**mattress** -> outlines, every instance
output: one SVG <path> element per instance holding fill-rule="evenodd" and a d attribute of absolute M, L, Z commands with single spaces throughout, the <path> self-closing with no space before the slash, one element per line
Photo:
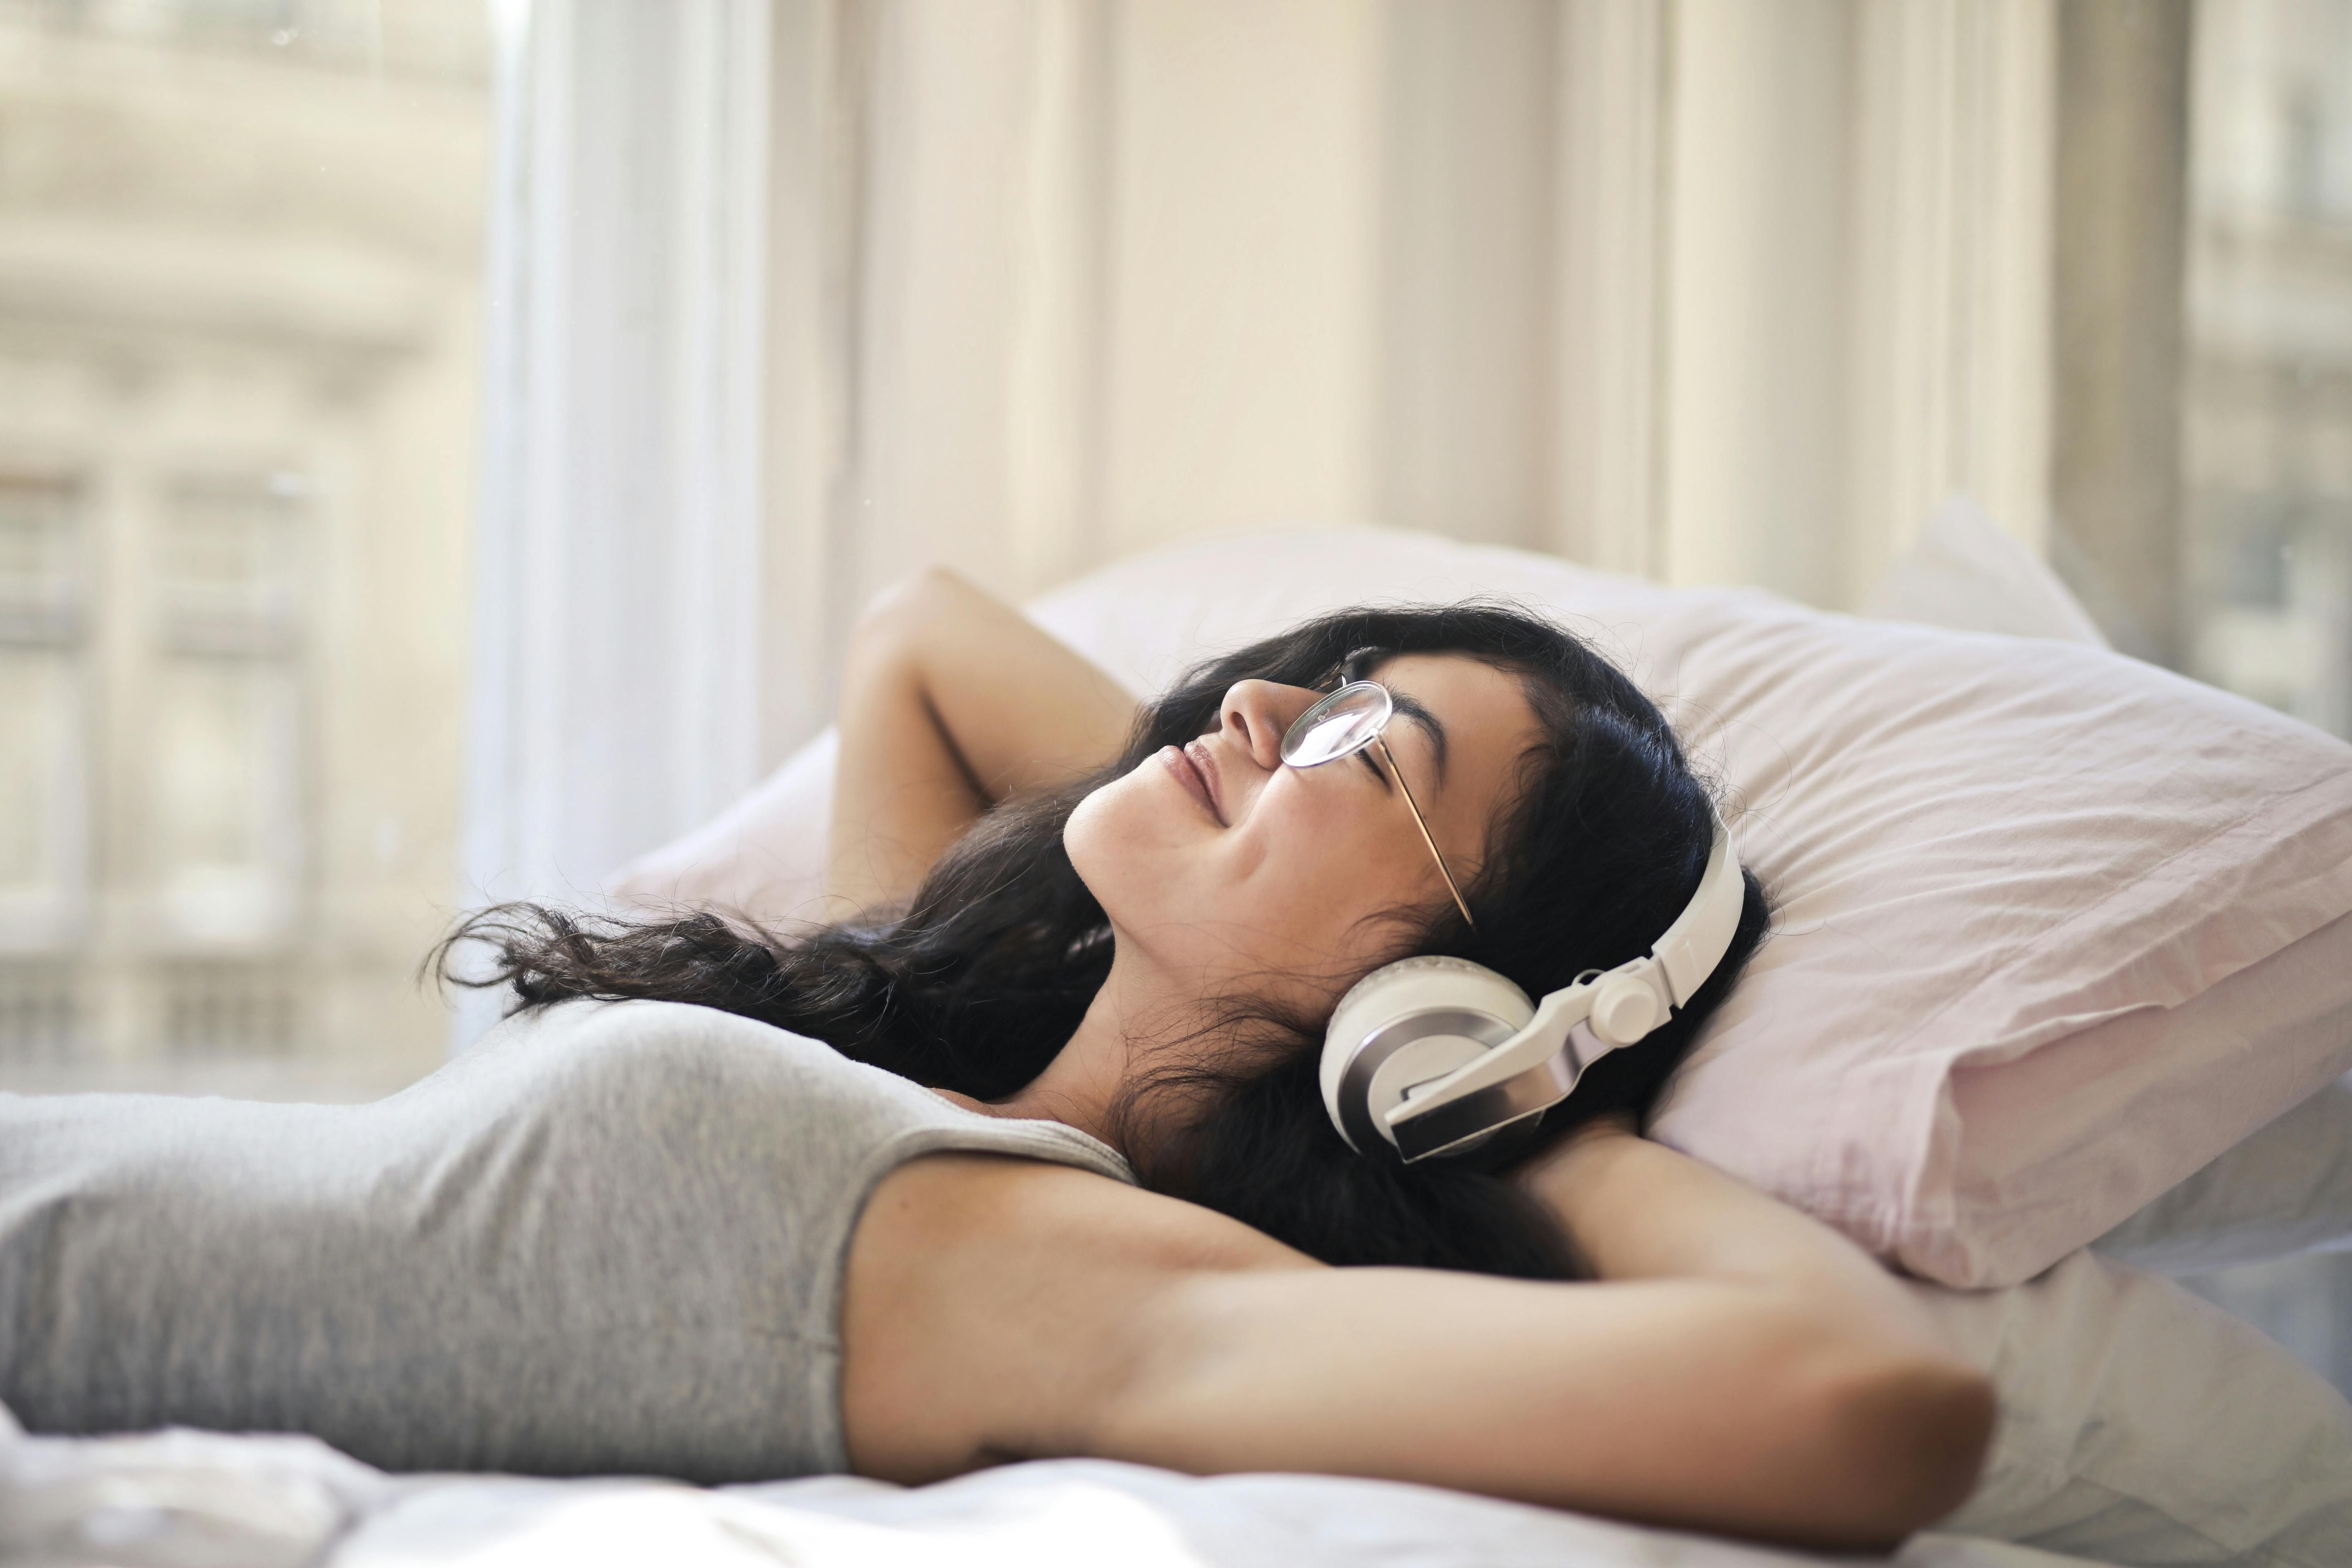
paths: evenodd
<path fill-rule="evenodd" d="M 839 1476 L 713 1489 L 629 1478 L 560 1480 L 489 1476 L 387 1477 L 308 1438 L 171 1432 L 112 1438 L 28 1437 L 0 1432 L 0 1563 L 152 1568 L 419 1568 L 425 1563 L 499 1568 L 661 1563 L 667 1568 L 879 1568 L 1000 1564 L 1035 1568 L 1118 1563 L 1125 1568 L 1793 1568 L 1797 1564 L 1880 1563 L 1907 1568 L 2054 1568 L 2081 1561 L 2012 1544 L 1924 1533 L 1889 1558 L 1820 1557 L 1397 1483 L 1299 1475 L 1187 1476 L 1108 1460 L 1055 1460 L 1013 1465 L 919 1489 Z"/>

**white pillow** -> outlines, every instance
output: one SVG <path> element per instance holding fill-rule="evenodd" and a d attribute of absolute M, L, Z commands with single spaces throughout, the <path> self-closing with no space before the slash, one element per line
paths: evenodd
<path fill-rule="evenodd" d="M 2352 926 L 2329 927 L 2352 910 L 2352 748 L 2273 712 L 2095 647 L 1855 621 L 1750 591 L 1670 589 L 1583 570 L 1552 558 L 1401 533 L 1354 531 L 1223 539 L 1111 566 L 1036 605 L 1034 617 L 1139 691 L 1158 689 L 1197 659 L 1347 604 L 1509 596 L 1557 616 L 1594 638 L 1675 715 L 1701 765 L 1721 779 L 1743 856 L 1775 894 L 1779 925 L 1668 1089 L 1651 1132 L 1819 1215 L 1916 1274 L 1959 1285 L 2027 1279 L 2101 1234 L 2352 1065 Z M 769 920 L 814 916 L 829 769 L 818 742 L 714 826 L 629 868 L 619 890 L 638 901 L 710 900 Z M 2220 983 L 2268 965 L 2259 997 L 2221 995 L 2226 1032 L 2166 1026 Z"/>
<path fill-rule="evenodd" d="M 623 904 L 660 910 L 675 905 L 706 906 L 734 912 L 774 928 L 825 919 L 822 889 L 838 739 L 837 731 L 830 727 L 795 753 L 751 792 L 704 826 L 623 867 L 605 889 Z"/>
<path fill-rule="evenodd" d="M 2160 1273 L 2179 1274 L 2273 1260 L 2308 1250 L 2352 1247 L 2352 1079 L 2347 1077 L 2273 1121 L 2098 1240 L 2098 1250 Z M 2089 615 L 2047 564 L 1998 529 L 1969 498 L 1955 494 L 1941 506 L 1910 546 L 1897 555 L 1869 600 L 1870 615 L 1966 631 L 1996 632 L 2107 646 Z M 2208 1028 L 2252 1051 L 2266 1048 L 2268 1031 L 2245 1027 L 2270 998 L 2296 989 L 2276 985 L 2269 961 L 2230 976 L 2164 1017 L 2161 1026 L 2171 1032 Z M 2303 963 L 2352 962 L 2352 925 L 2340 924 L 2295 945 Z"/>
<path fill-rule="evenodd" d="M 2207 1563 L 2266 1568 L 2340 1568 L 2352 1563 L 2352 1410 L 2340 1394 L 2250 1326 L 2170 1282 L 2088 1253 L 2077 1253 L 2030 1283 L 1996 1291 L 1958 1291 L 1921 1284 L 1913 1289 L 1956 1344 L 1994 1380 L 2001 1412 L 1985 1473 L 1971 1499 L 1937 1531 L 2010 1541 L 2105 1563 L 2168 1568 Z"/>
<path fill-rule="evenodd" d="M 2074 642 L 2103 648 L 2110 646 L 2089 614 L 2048 565 L 1995 526 L 1970 499 L 1956 493 L 1943 503 L 1913 542 L 1892 560 L 1865 607 L 1869 616 L 1971 632 L 1988 632 Z"/>

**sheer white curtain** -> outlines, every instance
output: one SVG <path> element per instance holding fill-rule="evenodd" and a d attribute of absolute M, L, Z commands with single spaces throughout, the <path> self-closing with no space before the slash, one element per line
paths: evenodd
<path fill-rule="evenodd" d="M 1824 605 L 1858 604 L 1885 556 L 1954 488 L 2032 540 L 2047 508 L 2050 14 L 2041 0 L 545 0 L 515 12 L 508 75 L 469 868 L 478 895 L 582 894 L 618 864 L 703 818 L 821 724 L 840 639 L 866 595 L 919 563 L 942 561 L 1016 595 L 1113 557 L 1184 536 L 1276 524 L 1390 523 L 1530 546 L 1675 580 L 1753 580 Z"/>
<path fill-rule="evenodd" d="M 499 157 L 492 198 L 488 380 L 464 876 L 468 899 L 588 898 L 608 868 L 712 813 L 756 780 L 760 761 L 756 723 L 765 517 L 761 483 L 771 17 L 764 0 L 692 0 L 655 7 L 626 0 L 511 0 L 500 8 Z M 494 1010 L 480 997 L 457 1022 L 460 1040 L 478 1033 Z"/>

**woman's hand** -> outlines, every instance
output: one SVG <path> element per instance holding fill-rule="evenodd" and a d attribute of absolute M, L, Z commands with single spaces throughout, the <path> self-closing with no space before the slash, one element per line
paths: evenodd
<path fill-rule="evenodd" d="M 1748 1283 L 1797 1296 L 1871 1332 L 1940 1352 L 1944 1347 L 1929 1318 L 1884 1268 L 1850 1241 L 1812 1218 L 1698 1161 L 1636 1135 L 1625 1120 L 1609 1116 L 1579 1130 L 1519 1169 L 1515 1179 L 1557 1216 L 1579 1253 L 1603 1280 L 1700 1277 Z"/>
<path fill-rule="evenodd" d="M 870 606 L 853 635 L 842 690 L 839 754 L 824 889 L 842 915 L 910 897 L 936 858 L 989 807 L 1009 795 L 1056 785 L 1089 773 L 1117 757 L 1136 718 L 1136 701 L 1108 675 L 1000 602 L 950 572 L 934 567 L 887 592 Z"/>

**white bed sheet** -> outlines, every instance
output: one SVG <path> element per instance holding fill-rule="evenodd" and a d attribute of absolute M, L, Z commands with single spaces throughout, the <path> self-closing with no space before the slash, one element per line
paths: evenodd
<path fill-rule="evenodd" d="M 1799 1564 L 1879 1563 L 1906 1568 L 2058 1568 L 2082 1561 L 2006 1543 L 1923 1534 L 1890 1559 L 1821 1558 L 1412 1486 L 1314 1476 L 1255 1475 L 1198 1479 L 1128 1464 L 1082 1460 L 1023 1463 L 918 1489 L 840 1476 L 711 1490 L 630 1478 L 559 1481 L 494 1476 L 386 1477 L 310 1439 L 173 1432 L 100 1439 L 27 1438 L 0 1429 L 0 1562 L 20 1568 L 566 1568 L 660 1563 L 666 1568 L 1045 1568 L 1115 1563 L 1139 1568 L 1792 1568 Z"/>

